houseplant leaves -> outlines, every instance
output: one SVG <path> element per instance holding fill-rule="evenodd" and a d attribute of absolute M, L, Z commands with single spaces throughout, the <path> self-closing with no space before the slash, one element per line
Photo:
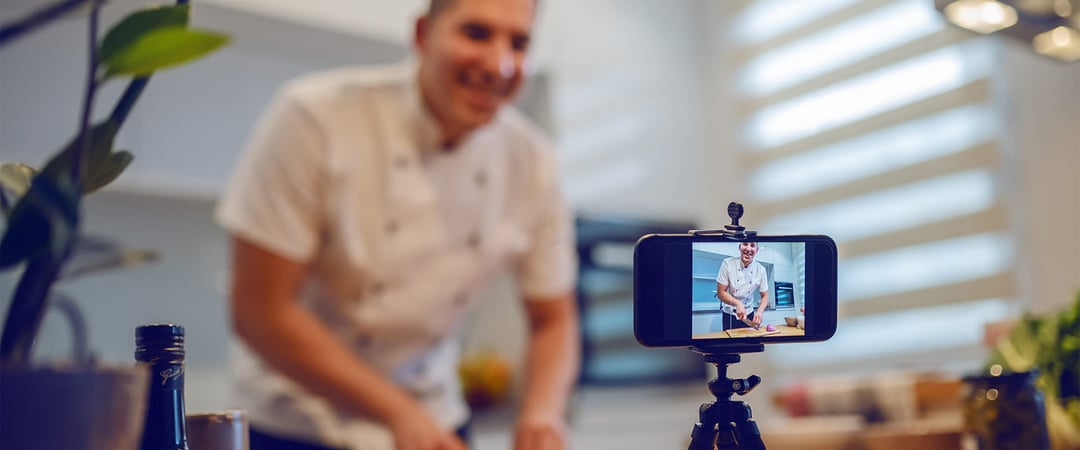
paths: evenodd
<path fill-rule="evenodd" d="M 128 48 L 146 34 L 157 29 L 167 27 L 183 27 L 188 24 L 190 15 L 190 5 L 174 5 L 148 9 L 130 14 L 110 29 L 102 40 L 98 54 L 99 60 L 106 62 L 111 60 Z"/>
<path fill-rule="evenodd" d="M 66 176 L 55 180 L 43 172 L 35 176 L 29 189 L 12 210 L 8 225 L 0 244 L 0 269 L 7 269 L 23 261 L 47 252 L 55 260 L 62 260 L 76 232 L 79 217 L 78 208 L 80 195 Z"/>
<path fill-rule="evenodd" d="M 17 200 L 22 197 L 29 188 L 33 177 L 36 172 L 32 167 L 19 163 L 5 163 L 0 166 L 0 208 L 5 218 L 9 218 L 10 211 L 14 206 Z"/>
<path fill-rule="evenodd" d="M 1000 365 L 1013 372 L 1021 372 L 1035 369 L 1039 371 L 1038 386 L 1043 390 L 1047 400 L 1045 404 L 1048 429 L 1054 448 L 1073 448 L 1080 444 L 1080 292 L 1073 303 L 1056 313 L 1044 316 L 1025 314 L 1005 339 L 998 343 L 988 365 Z"/>
<path fill-rule="evenodd" d="M 36 174 L 26 165 L 5 165 L 0 172 L 0 206 L 6 218 L 4 232 L 0 240 L 0 271 L 26 263 L 12 297 L 0 340 L 0 365 L 7 367 L 26 366 L 48 304 L 51 288 L 59 278 L 73 276 L 131 260 L 152 258 L 145 254 L 124 255 L 118 260 L 97 261 L 81 266 L 77 264 L 63 270 L 77 250 L 81 200 L 84 195 L 101 188 L 116 179 L 133 160 L 132 153 L 112 150 L 114 138 L 145 87 L 152 72 L 194 60 L 223 46 L 229 38 L 221 34 L 188 29 L 190 6 L 185 4 L 147 9 L 130 14 L 110 29 L 98 44 L 96 34 L 97 12 L 103 1 L 90 2 L 90 42 L 97 45 L 97 52 L 90 52 L 92 77 L 87 80 L 82 126 L 76 136 Z M 88 128 L 89 112 L 93 110 L 94 93 L 111 77 L 134 76 L 107 120 Z M 16 28 L 34 29 L 57 19 L 57 15 L 36 15 L 2 30 L 4 35 Z M 65 10 L 73 2 L 65 1 L 41 10 Z"/>
<path fill-rule="evenodd" d="M 66 217 L 77 217 L 77 206 L 79 197 L 102 187 L 117 177 L 134 157 L 128 152 L 113 153 L 111 149 L 119 127 L 113 121 L 105 121 L 90 128 L 90 145 L 85 155 L 84 172 L 80 186 L 70 186 L 70 175 L 77 150 L 82 144 L 82 138 L 77 136 L 49 161 L 41 172 L 35 175 L 27 193 L 19 198 L 10 212 L 7 226 L 0 244 L 0 270 L 6 269 L 44 251 L 50 244 L 57 247 L 75 229 L 67 230 L 68 225 L 73 226 L 78 220 L 60 220 Z M 61 248 L 52 248 L 53 253 L 60 252 Z"/>
<path fill-rule="evenodd" d="M 211 32 L 189 29 L 190 5 L 175 5 L 153 8 L 133 13 L 114 26 L 104 37 L 99 48 L 99 59 L 104 69 L 104 78 L 121 75 L 145 76 L 159 69 L 181 64 L 196 59 L 217 49 L 229 40 L 225 35 Z"/>
<path fill-rule="evenodd" d="M 224 45 L 229 39 L 224 35 L 212 32 L 193 30 L 176 26 L 156 29 L 142 35 L 128 46 L 114 55 L 110 59 L 102 61 L 105 67 L 105 77 L 124 75 L 145 76 L 159 69 L 181 64 L 201 57 Z"/>

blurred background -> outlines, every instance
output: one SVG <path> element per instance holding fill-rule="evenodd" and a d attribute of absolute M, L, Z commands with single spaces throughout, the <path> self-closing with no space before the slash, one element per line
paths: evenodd
<path fill-rule="evenodd" d="M 762 374 L 766 382 L 747 397 L 766 437 L 792 429 L 782 390 L 815 380 L 875 380 L 913 374 L 961 375 L 979 371 L 989 356 L 984 326 L 1030 313 L 1050 313 L 1069 305 L 1080 287 L 1080 65 L 1067 49 L 1080 43 L 1075 30 L 1046 35 L 1038 52 L 1031 32 L 980 34 L 949 24 L 948 1 L 918 0 L 588 0 L 543 0 L 535 33 L 534 76 L 520 106 L 553 135 L 558 145 L 565 190 L 578 216 L 585 368 L 572 419 L 576 448 L 684 448 L 700 403 L 711 400 L 703 382 L 710 374 L 698 356 L 682 349 L 640 349 L 631 332 L 630 245 L 644 231 L 723 227 L 729 200 L 746 205 L 743 224 L 767 234 L 829 234 L 840 244 L 840 326 L 828 343 L 771 345 L 764 354 L 747 355 L 732 375 Z M 426 5 L 425 0 L 202 0 L 194 8 L 193 23 L 232 35 L 232 45 L 204 60 L 157 76 L 120 136 L 118 148 L 131 149 L 137 160 L 117 182 L 86 200 L 86 231 L 161 253 L 159 262 L 59 285 L 84 307 L 90 326 L 90 345 L 105 362 L 132 361 L 134 327 L 149 322 L 177 322 L 187 327 L 187 407 L 191 413 L 228 407 L 229 335 L 226 296 L 227 237 L 211 220 L 213 206 L 256 118 L 280 83 L 306 72 L 349 64 L 395 62 L 409 56 L 413 21 Z M 39 165 L 67 139 L 77 120 L 84 56 L 85 22 L 74 16 L 3 49 L 0 64 L 0 159 Z M 503 402 L 478 415 L 477 449 L 506 448 L 515 386 L 519 386 L 524 332 L 506 316 L 521 315 L 511 279 L 499 279 L 463 336 L 471 355 L 486 355 L 507 368 L 509 389 Z M 989 24 L 1052 16 L 1080 30 L 1080 3 L 1067 0 L 1016 0 L 1007 13 L 966 0 L 981 13 L 950 15 Z M 68 353 L 68 332 L 61 320 L 48 315 L 37 358 L 52 360 Z M 0 17 L 4 22 L 34 8 L 34 0 L 3 0 Z M 103 10 L 112 21 L 143 2 L 117 0 Z M 4 310 L 15 280 L 7 273 L 0 280 Z M 103 98 L 118 95 L 120 86 L 107 86 Z M 838 429 L 860 428 L 845 421 Z"/>

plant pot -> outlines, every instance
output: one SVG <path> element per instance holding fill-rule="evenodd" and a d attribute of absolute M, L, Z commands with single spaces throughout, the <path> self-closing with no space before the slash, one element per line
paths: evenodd
<path fill-rule="evenodd" d="M 56 368 L 0 369 L 0 448 L 27 450 L 136 450 L 142 433 L 149 376 L 145 367 L 129 366 L 108 366 L 74 369 Z"/>
<path fill-rule="evenodd" d="M 1049 437 L 1046 426 L 1045 403 L 1043 395 L 1036 385 L 1039 371 L 1005 373 L 964 377 L 970 387 L 962 402 L 967 431 L 973 436 L 979 450 L 1050 450 Z"/>

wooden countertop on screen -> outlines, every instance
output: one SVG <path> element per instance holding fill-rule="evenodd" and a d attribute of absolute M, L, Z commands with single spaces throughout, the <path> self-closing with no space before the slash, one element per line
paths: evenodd
<path fill-rule="evenodd" d="M 784 325 L 774 325 L 779 333 L 769 335 L 763 337 L 796 336 L 800 336 L 805 335 L 805 331 L 797 328 Z M 692 337 L 695 339 L 730 338 L 725 332 L 721 331 L 720 332 L 716 332 L 701 334 L 697 334 Z"/>

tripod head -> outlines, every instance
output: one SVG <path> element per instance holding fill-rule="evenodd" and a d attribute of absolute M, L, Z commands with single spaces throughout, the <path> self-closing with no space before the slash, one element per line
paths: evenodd
<path fill-rule="evenodd" d="M 761 381 L 761 377 L 754 375 L 744 379 L 732 379 L 727 377 L 728 365 L 741 362 L 741 353 L 747 353 L 751 351 L 758 352 L 764 351 L 764 344 L 759 344 L 750 347 L 758 349 L 748 351 L 744 350 L 737 353 L 702 353 L 706 362 L 713 364 L 717 367 L 717 378 L 709 381 L 708 386 L 711 393 L 719 400 L 730 400 L 733 394 L 744 395 L 753 390 Z"/>

